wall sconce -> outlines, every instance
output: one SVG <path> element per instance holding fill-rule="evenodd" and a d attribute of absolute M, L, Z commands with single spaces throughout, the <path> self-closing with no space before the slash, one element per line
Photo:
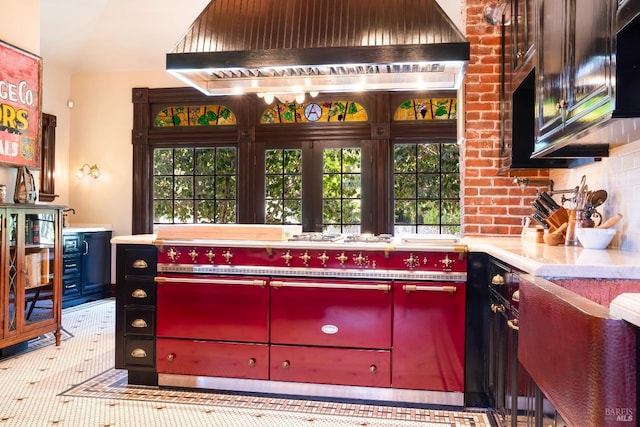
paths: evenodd
<path fill-rule="evenodd" d="M 86 163 L 75 173 L 77 179 L 82 179 L 82 178 L 90 176 L 96 179 L 100 176 L 100 171 L 97 165 L 95 164 L 92 166 Z"/>

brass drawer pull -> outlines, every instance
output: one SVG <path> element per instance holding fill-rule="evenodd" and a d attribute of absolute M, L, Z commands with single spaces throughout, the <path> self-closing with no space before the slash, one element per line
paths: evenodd
<path fill-rule="evenodd" d="M 505 284 L 505 282 L 504 277 L 498 274 L 496 274 L 491 280 L 491 284 L 493 285 L 500 286 Z"/>
<path fill-rule="evenodd" d="M 148 327 L 147 322 L 143 319 L 137 318 L 139 319 L 135 319 L 131 324 L 132 327 L 137 328 L 144 328 Z"/>
<path fill-rule="evenodd" d="M 146 351 L 140 348 L 135 348 L 137 349 L 132 350 L 131 355 L 132 357 L 137 358 L 146 358 L 147 356 L 147 355 Z"/>
<path fill-rule="evenodd" d="M 286 369 L 290 367 L 290 361 L 286 360 L 282 362 L 282 366 L 285 370 Z"/>
<path fill-rule="evenodd" d="M 175 360 L 176 355 L 173 353 L 171 353 L 167 355 L 166 358 L 167 361 L 172 362 L 174 360 Z"/>
<path fill-rule="evenodd" d="M 139 260 L 135 260 L 132 264 L 132 268 L 137 269 L 144 269 L 148 268 L 148 265 L 146 261 L 142 259 L 137 259 Z"/>
<path fill-rule="evenodd" d="M 256 362 L 256 359 L 254 358 L 250 358 L 248 361 L 248 366 L 252 367 L 255 366 Z"/>
<path fill-rule="evenodd" d="M 491 304 L 490 308 L 493 313 L 497 313 L 499 312 L 501 313 L 505 311 L 505 309 L 504 305 L 500 304 Z"/>
<path fill-rule="evenodd" d="M 140 299 L 147 298 L 148 295 L 147 294 L 143 289 L 134 289 L 136 290 L 132 291 L 131 296 L 134 298 L 138 298 Z"/>
<path fill-rule="evenodd" d="M 376 374 L 378 370 L 376 365 L 371 365 L 369 369 L 370 373 L 372 374 Z"/>

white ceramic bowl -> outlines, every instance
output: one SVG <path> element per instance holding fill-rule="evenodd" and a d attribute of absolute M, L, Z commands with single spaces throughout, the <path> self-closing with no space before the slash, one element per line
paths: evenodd
<path fill-rule="evenodd" d="M 594 228 L 576 228 L 576 234 L 579 241 L 584 248 L 589 249 L 605 249 L 609 244 L 615 235 L 617 230 L 613 228 L 602 229 Z"/>

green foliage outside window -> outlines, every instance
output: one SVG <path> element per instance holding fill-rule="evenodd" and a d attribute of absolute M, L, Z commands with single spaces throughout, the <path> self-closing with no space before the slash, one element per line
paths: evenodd
<path fill-rule="evenodd" d="M 457 144 L 423 143 L 425 144 L 396 144 L 394 150 L 394 233 L 460 234 L 460 187 L 459 164 L 459 148 Z"/>
<path fill-rule="evenodd" d="M 359 233 L 361 218 L 361 150 L 356 148 L 323 149 L 323 209 L 322 213 L 323 231 L 342 233 Z"/>
<path fill-rule="evenodd" d="M 235 148 L 223 147 L 225 148 L 171 148 L 154 150 L 153 193 L 153 207 L 154 223 L 234 223 L 236 219 L 236 209 L 237 155 Z"/>
<path fill-rule="evenodd" d="M 267 150 L 265 154 L 265 219 L 267 224 L 301 224 L 302 220 L 302 153 L 300 149 L 277 149 L 275 150 Z"/>

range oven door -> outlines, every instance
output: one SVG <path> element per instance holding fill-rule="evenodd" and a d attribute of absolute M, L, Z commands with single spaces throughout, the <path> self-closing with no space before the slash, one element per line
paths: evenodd
<path fill-rule="evenodd" d="M 157 287 L 157 336 L 162 337 L 187 339 L 263 343 L 268 343 L 269 319 L 269 291 L 267 278 L 261 278 L 230 276 L 164 274 L 156 277 Z"/>
<path fill-rule="evenodd" d="M 382 281 L 363 281 L 324 279 L 281 279 L 273 278 L 270 283 L 271 291 L 271 342 L 277 344 L 376 349 L 391 349 L 392 292 L 390 283 Z"/>
<path fill-rule="evenodd" d="M 464 392 L 465 322 L 465 314 L 466 288 L 464 283 L 434 282 L 394 282 L 394 319 L 393 323 L 392 384 L 393 388 Z"/>

